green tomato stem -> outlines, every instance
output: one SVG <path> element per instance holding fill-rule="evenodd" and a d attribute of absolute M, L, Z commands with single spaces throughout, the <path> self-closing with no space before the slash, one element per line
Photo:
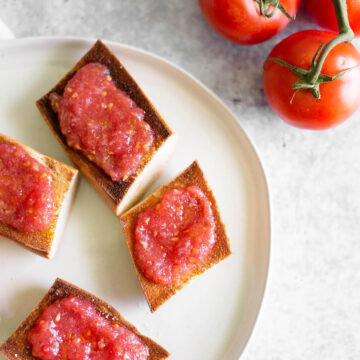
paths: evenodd
<path fill-rule="evenodd" d="M 346 0 L 332 0 L 333 5 L 336 13 L 337 23 L 338 23 L 339 35 L 335 37 L 325 45 L 325 43 L 322 43 L 317 50 L 313 57 L 311 65 L 309 69 L 302 69 L 291 65 L 284 61 L 274 58 L 269 58 L 268 60 L 275 62 L 282 66 L 286 67 L 299 77 L 299 79 L 293 86 L 295 93 L 302 90 L 306 90 L 311 91 L 312 95 L 317 99 L 321 98 L 320 89 L 321 84 L 333 81 L 346 74 L 351 68 L 341 72 L 331 77 L 321 73 L 326 58 L 332 49 L 339 44 L 343 42 L 350 42 L 354 39 L 354 34 L 349 24 L 347 10 Z M 291 100 L 292 101 L 294 96 L 293 96 Z"/>
<path fill-rule="evenodd" d="M 347 5 L 346 0 L 332 0 L 332 1 L 336 15 L 337 20 L 338 30 L 340 34 L 349 32 L 350 33 L 354 36 L 354 35 L 349 23 L 347 9 Z"/>
<path fill-rule="evenodd" d="M 286 10 L 279 0 L 253 0 L 259 5 L 260 9 L 260 12 L 264 17 L 269 18 L 273 17 L 277 10 L 280 10 L 287 18 L 291 20 L 295 20 L 295 15 L 291 16 Z M 270 13 L 269 11 L 269 7 L 272 5 L 273 9 Z"/>
<path fill-rule="evenodd" d="M 339 35 L 326 44 L 320 53 L 316 61 L 316 63 L 308 79 L 311 84 L 315 84 L 318 79 L 327 56 L 334 47 L 343 42 L 350 42 L 354 39 L 354 34 L 351 28 L 348 20 L 347 7 L 346 0 L 332 0 L 336 15 L 338 27 Z"/>

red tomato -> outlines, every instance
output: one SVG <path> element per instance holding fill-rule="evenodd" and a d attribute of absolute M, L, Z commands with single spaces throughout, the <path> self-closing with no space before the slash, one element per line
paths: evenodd
<path fill-rule="evenodd" d="M 347 73 L 332 82 L 320 84 L 321 99 L 315 99 L 309 90 L 298 91 L 291 102 L 294 92 L 292 86 L 300 79 L 291 70 L 270 60 L 265 61 L 263 78 L 265 95 L 270 105 L 277 114 L 287 122 L 297 127 L 312 129 L 327 129 L 340 123 L 353 114 L 360 107 L 360 54 L 351 43 L 341 43 L 331 50 L 326 59 L 321 72 L 326 75 L 333 76 L 347 69 L 352 69 Z M 314 55 L 321 43 L 330 41 L 336 35 L 330 32 L 315 30 L 308 30 L 295 33 L 282 41 L 271 51 L 269 57 L 280 59 L 294 66 L 309 70 Z"/>
<path fill-rule="evenodd" d="M 261 14 L 259 4 L 254 0 L 199 0 L 199 4 L 202 12 L 205 18 L 212 27 L 220 34 L 229 40 L 239 44 L 247 45 L 259 43 L 267 40 L 274 36 L 284 29 L 290 21 L 278 8 L 272 18 L 266 18 Z M 281 0 L 281 3 L 291 16 L 295 15 L 299 7 L 301 0 Z M 269 11 L 272 11 L 273 7 L 269 7 Z"/>
<path fill-rule="evenodd" d="M 314 21 L 324 28 L 338 32 L 336 17 L 333 5 L 331 0 L 306 0 L 306 7 L 307 11 Z M 347 0 L 348 14 L 349 21 L 350 25 L 356 36 L 360 36 L 360 0 Z"/>

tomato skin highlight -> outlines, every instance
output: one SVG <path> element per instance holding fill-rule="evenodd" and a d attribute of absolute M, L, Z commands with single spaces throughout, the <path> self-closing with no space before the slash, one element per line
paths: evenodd
<path fill-rule="evenodd" d="M 265 18 L 260 12 L 260 8 L 255 0 L 198 0 L 202 12 L 205 18 L 212 28 L 221 35 L 233 42 L 244 45 L 250 45 L 266 41 L 277 34 L 285 28 L 290 21 L 281 11 L 277 9 L 273 17 L 269 18 Z M 281 0 L 282 5 L 291 16 L 295 15 L 300 5 L 301 0 Z M 270 12 L 274 8 L 269 8 Z"/>
<path fill-rule="evenodd" d="M 333 31 L 338 32 L 338 28 L 336 18 L 335 11 L 331 0 L 306 0 L 305 5 L 306 5 L 306 9 L 311 18 L 318 24 L 324 28 Z M 346 0 L 348 11 L 348 16 L 350 25 L 355 34 L 358 38 L 360 35 L 360 0 Z"/>
<path fill-rule="evenodd" d="M 325 61 L 321 72 L 326 75 L 333 76 L 345 70 L 350 69 L 350 71 L 334 81 L 320 85 L 321 99 L 315 99 L 309 90 L 298 91 L 295 95 L 292 86 L 300 79 L 291 70 L 268 59 L 264 65 L 263 82 L 265 94 L 269 104 L 272 108 L 283 120 L 296 127 L 317 130 L 330 128 L 339 124 L 352 115 L 360 106 L 360 54 L 352 44 L 346 43 L 341 43 L 331 50 Z M 273 48 L 269 57 L 280 59 L 294 66 L 309 70 L 314 55 L 321 43 L 330 41 L 336 34 L 327 31 L 311 30 L 305 30 L 294 34 L 286 38 Z"/>

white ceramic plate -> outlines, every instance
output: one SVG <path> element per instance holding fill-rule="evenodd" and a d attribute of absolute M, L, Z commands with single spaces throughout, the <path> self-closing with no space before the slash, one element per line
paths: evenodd
<path fill-rule="evenodd" d="M 214 192 L 230 238 L 233 255 L 194 280 L 154 314 L 150 313 L 136 277 L 118 220 L 107 207 L 87 181 L 82 179 L 66 230 L 54 260 L 48 261 L 5 239 L 0 238 L 0 342 L 6 339 L 43 296 L 56 277 L 61 277 L 95 294 L 114 306 L 143 333 L 151 337 L 166 348 L 175 360 L 235 360 L 239 358 L 251 334 L 263 297 L 269 262 L 270 234 L 270 216 L 267 184 L 261 164 L 252 145 L 234 116 L 217 97 L 191 76 L 175 66 L 153 55 L 131 47 L 114 43 L 108 43 L 178 135 L 178 145 L 172 160 L 153 188 L 173 178 L 197 157 Z M 46 154 L 66 163 L 70 162 L 35 107 L 35 101 L 51 88 L 93 44 L 94 40 L 49 38 L 0 41 L 0 132 L 12 137 Z"/>

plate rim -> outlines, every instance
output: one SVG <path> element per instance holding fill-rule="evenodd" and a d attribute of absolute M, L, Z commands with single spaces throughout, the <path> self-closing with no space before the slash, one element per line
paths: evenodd
<path fill-rule="evenodd" d="M 267 245 L 266 268 L 264 276 L 264 283 L 260 298 L 256 315 L 252 322 L 251 328 L 246 340 L 240 348 L 237 357 L 239 359 L 245 351 L 257 325 L 260 314 L 268 288 L 269 277 L 271 262 L 272 219 L 272 209 L 270 189 L 266 173 L 266 168 L 261 160 L 260 156 L 255 143 L 242 127 L 236 115 L 217 94 L 189 72 L 175 63 L 161 56 L 133 45 L 128 44 L 111 40 L 102 39 L 100 40 L 111 47 L 115 47 L 144 55 L 157 61 L 175 70 L 183 76 L 188 78 L 212 98 L 227 113 L 242 135 L 247 147 L 252 150 L 257 167 L 261 176 L 264 187 L 264 196 L 266 200 L 267 225 L 266 229 L 267 239 Z M 93 37 L 71 36 L 31 36 L 19 38 L 0 38 L 0 49 L 4 47 L 12 47 L 17 48 L 32 42 L 39 43 L 43 42 L 56 41 L 60 43 L 79 42 L 93 43 L 98 39 Z"/>

